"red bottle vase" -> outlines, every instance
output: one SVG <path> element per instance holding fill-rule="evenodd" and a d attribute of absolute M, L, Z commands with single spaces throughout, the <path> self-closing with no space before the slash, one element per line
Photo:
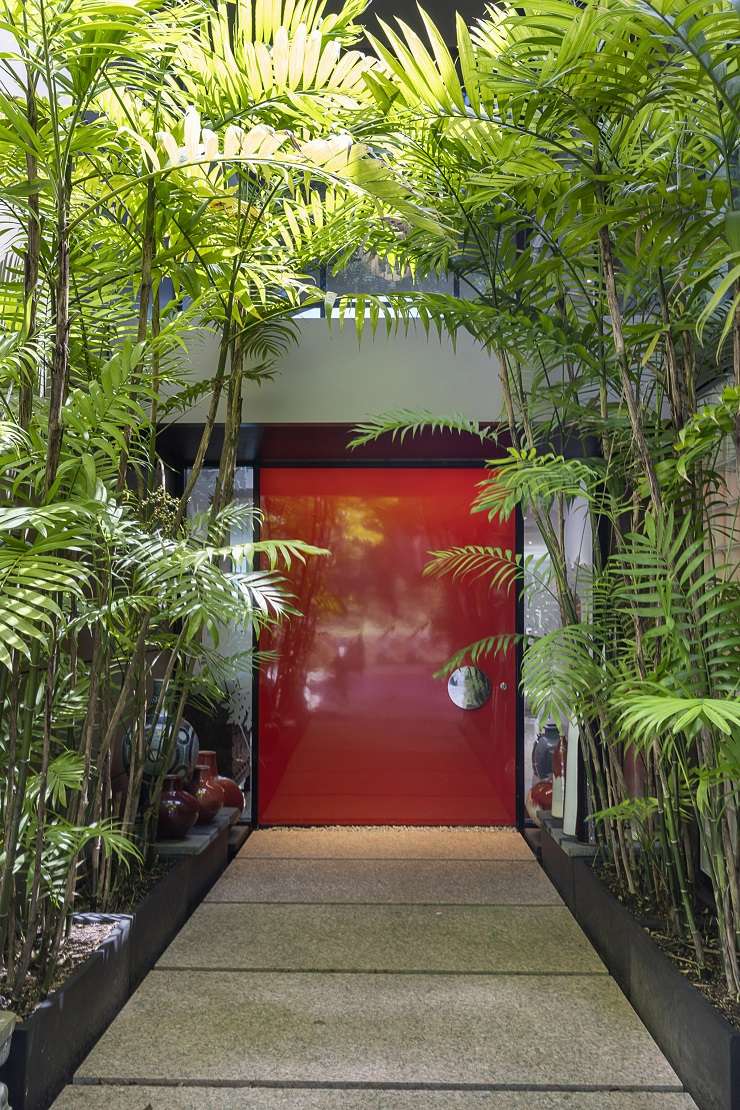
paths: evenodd
<path fill-rule="evenodd" d="M 224 796 L 224 806 L 236 808 L 241 812 L 244 807 L 245 801 L 243 793 L 236 782 L 232 779 L 219 773 L 217 763 L 217 755 L 215 751 L 200 750 L 198 762 L 207 765 L 209 769 L 209 781 L 213 782 L 222 789 Z"/>
<path fill-rule="evenodd" d="M 180 839 L 185 837 L 196 822 L 199 815 L 199 807 L 196 799 L 179 785 L 178 775 L 169 775 L 165 777 L 159 805 L 158 818 L 158 838 L 162 840 Z"/>
<path fill-rule="evenodd" d="M 208 778 L 208 765 L 200 763 L 196 765 L 191 791 L 197 803 L 199 811 L 197 821 L 199 825 L 210 824 L 224 806 L 224 797 L 222 789 Z"/>

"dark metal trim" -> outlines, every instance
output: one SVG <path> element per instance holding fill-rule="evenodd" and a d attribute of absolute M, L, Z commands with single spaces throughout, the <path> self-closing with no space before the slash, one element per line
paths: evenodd
<path fill-rule="evenodd" d="M 516 688 L 515 759 L 516 822 L 519 832 L 524 829 L 526 815 L 524 793 L 524 696 L 521 681 L 522 677 L 523 643 L 519 638 L 515 646 L 516 672 Z M 515 630 L 521 638 L 524 631 L 524 584 L 523 575 L 524 553 L 524 521 L 521 507 L 517 505 L 515 521 L 515 552 L 520 561 L 522 573 L 516 584 L 516 601 Z"/>
<path fill-rule="evenodd" d="M 250 770 L 250 822 L 253 827 L 257 827 L 258 819 L 259 761 L 259 693 L 260 687 L 258 662 L 253 658 L 252 667 L 252 696 Z M 252 499 L 255 510 L 260 508 L 260 471 L 258 467 L 252 466 Z M 257 513 L 254 522 L 254 540 L 259 541 L 261 534 L 261 520 Z M 258 649 L 259 645 L 253 633 L 253 648 Z M 261 561 L 257 559 L 258 566 Z"/>
<path fill-rule="evenodd" d="M 238 465 L 283 465 L 300 466 L 337 464 L 356 467 L 400 464 L 457 465 L 482 464 L 486 459 L 503 452 L 508 444 L 508 436 L 502 432 L 498 449 L 489 442 L 483 443 L 475 435 L 426 432 L 401 440 L 370 444 L 351 453 L 348 448 L 354 425 L 350 423 L 296 424 L 241 424 L 237 451 Z M 179 422 L 158 428 L 157 449 L 168 467 L 181 468 L 191 465 L 201 438 L 202 424 Z M 223 448 L 224 425 L 215 425 L 205 459 L 205 465 L 218 466 Z"/>

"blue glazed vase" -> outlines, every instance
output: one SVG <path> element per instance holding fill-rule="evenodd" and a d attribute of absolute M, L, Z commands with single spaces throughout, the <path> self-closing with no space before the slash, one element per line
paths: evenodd
<path fill-rule="evenodd" d="M 537 737 L 532 750 L 532 764 L 535 777 L 539 779 L 551 778 L 553 771 L 553 755 L 560 742 L 560 732 L 556 723 L 551 718 Z"/>
<path fill-rule="evenodd" d="M 155 680 L 152 696 L 148 704 L 145 725 L 147 744 L 143 771 L 145 779 L 153 779 L 164 770 L 166 774 L 174 776 L 181 782 L 189 782 L 198 758 L 199 748 L 199 740 L 194 728 L 189 722 L 183 719 L 179 725 L 173 751 L 167 767 L 163 768 L 164 753 L 163 747 L 167 740 L 169 732 L 169 715 L 164 707 L 155 719 L 156 709 L 162 686 L 161 680 Z M 124 736 L 122 746 L 122 755 L 124 767 L 128 771 L 131 765 L 131 751 L 134 738 L 130 728 Z"/>

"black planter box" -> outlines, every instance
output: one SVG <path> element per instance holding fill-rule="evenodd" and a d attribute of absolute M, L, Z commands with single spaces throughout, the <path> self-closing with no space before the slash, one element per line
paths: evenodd
<path fill-rule="evenodd" d="M 590 864 L 583 861 L 569 860 L 573 875 L 574 903 L 571 909 L 578 922 L 591 941 L 619 986 L 630 1000 L 632 954 L 636 943 L 643 940 L 660 956 L 657 947 L 630 913 L 611 893 L 594 872 Z"/>
<path fill-rule="evenodd" d="M 612 894 L 585 860 L 569 858 L 548 834 L 543 834 L 542 865 L 555 883 L 562 883 L 573 892 L 572 912 L 654 1039 L 701 1110 L 737 1110 L 740 1106 L 740 1034 L 681 973 L 631 914 Z M 554 859 L 553 874 L 549 869 Z"/>
<path fill-rule="evenodd" d="M 79 915 L 83 918 L 115 922 L 114 930 L 83 964 L 76 968 L 64 984 L 50 995 L 13 1033 L 9 1059 L 0 1072 L 0 1079 L 8 1085 L 10 1105 L 16 1110 L 46 1110 L 98 1038 L 129 997 L 129 941 L 131 917 L 117 915 Z"/>
<path fill-rule="evenodd" d="M 130 936 L 130 971 L 129 986 L 132 993 L 185 922 L 190 912 L 190 876 L 192 857 L 184 857 L 174 864 L 171 868 L 144 898 L 134 911 Z"/>
<path fill-rule="evenodd" d="M 188 877 L 188 913 L 192 912 L 203 899 L 228 864 L 228 855 L 229 823 L 224 823 L 210 840 L 207 850 L 190 857 L 190 865 Z"/>
<path fill-rule="evenodd" d="M 78 915 L 83 918 L 115 922 L 115 928 L 101 946 L 14 1031 L 8 1061 L 0 1070 L 0 1081 L 7 1083 L 12 1110 L 47 1110 L 77 1068 L 149 970 L 227 865 L 230 817 L 206 828 L 189 842 L 188 848 L 130 915 Z"/>
<path fill-rule="evenodd" d="M 543 829 L 540 844 L 540 860 L 548 876 L 570 910 L 574 912 L 575 898 L 572 859 L 564 852 L 548 830 Z"/>

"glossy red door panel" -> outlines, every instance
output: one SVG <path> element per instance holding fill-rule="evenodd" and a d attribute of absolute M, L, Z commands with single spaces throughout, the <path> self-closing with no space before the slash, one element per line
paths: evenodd
<path fill-rule="evenodd" d="M 331 554 L 291 569 L 289 579 L 303 617 L 289 622 L 261 646 L 276 649 L 279 658 L 265 667 L 260 676 L 258 819 L 264 824 L 486 824 L 515 822 L 516 676 L 513 652 L 480 662 L 493 690 L 482 709 L 460 710 L 448 696 L 447 683 L 433 675 L 456 650 L 484 636 L 515 629 L 515 592 L 491 591 L 483 581 L 458 582 L 422 575 L 430 551 L 471 543 L 515 548 L 514 522 L 490 525 L 483 514 L 469 514 L 480 469 L 322 469 L 264 468 L 259 476 L 266 535 L 300 538 L 329 549 Z"/>

